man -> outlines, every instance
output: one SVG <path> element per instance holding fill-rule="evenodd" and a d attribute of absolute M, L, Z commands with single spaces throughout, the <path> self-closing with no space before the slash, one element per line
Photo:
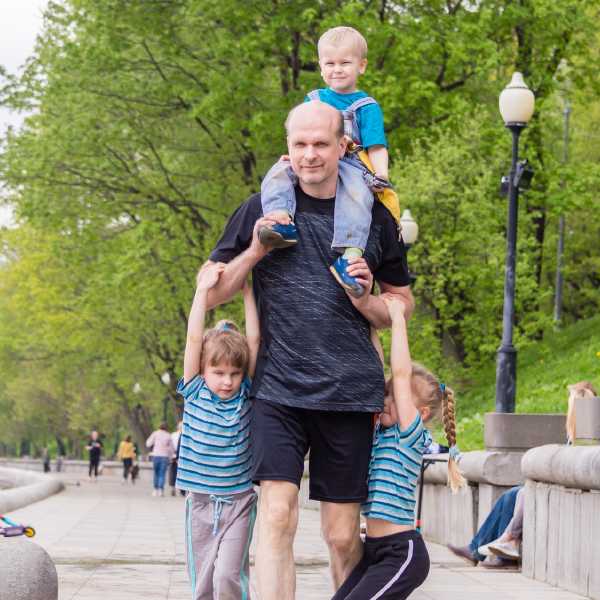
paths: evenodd
<path fill-rule="evenodd" d="M 292 547 L 298 521 L 298 493 L 306 453 L 310 449 L 310 497 L 321 502 L 322 533 L 329 549 L 334 588 L 338 588 L 361 557 L 362 550 L 359 535 L 359 507 L 365 496 L 372 437 L 372 414 L 383 408 L 384 382 L 382 366 L 370 337 L 370 326 L 389 327 L 389 314 L 382 300 L 368 293 L 359 298 L 348 297 L 328 272 L 335 257 L 331 245 L 339 160 L 346 149 L 341 113 L 325 103 L 309 102 L 292 109 L 286 122 L 288 149 L 292 168 L 300 180 L 295 192 L 297 207 L 295 217 L 299 240 L 294 247 L 269 252 L 258 240 L 258 229 L 274 222 L 263 218 L 259 194 L 250 197 L 233 215 L 209 260 L 228 263 L 217 286 L 210 292 L 210 307 L 229 300 L 242 286 L 251 269 L 261 324 L 261 345 L 252 393 L 254 401 L 252 426 L 253 478 L 261 484 L 258 524 L 257 573 L 261 600 L 293 600 L 295 592 L 295 574 Z M 404 247 L 394 221 L 382 204 L 375 203 L 369 240 L 363 259 L 355 259 L 348 272 L 370 291 L 374 274 L 383 292 L 397 294 L 409 308 L 413 307 Z"/>

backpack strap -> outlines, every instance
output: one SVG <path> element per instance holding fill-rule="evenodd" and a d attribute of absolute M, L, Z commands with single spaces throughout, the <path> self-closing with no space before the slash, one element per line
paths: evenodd
<path fill-rule="evenodd" d="M 371 97 L 368 96 L 363 98 L 359 99 L 354 102 L 348 107 L 346 108 L 344 112 L 354 113 L 361 108 L 368 105 L 373 104 L 377 104 L 377 102 Z"/>
<path fill-rule="evenodd" d="M 307 94 L 307 97 L 312 101 L 319 100 L 320 98 L 319 94 L 319 90 L 313 90 Z"/>

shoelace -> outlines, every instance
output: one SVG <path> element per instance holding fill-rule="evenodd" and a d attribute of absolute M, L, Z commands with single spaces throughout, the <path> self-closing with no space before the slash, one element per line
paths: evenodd
<path fill-rule="evenodd" d="M 212 494 L 210 496 L 210 501 L 214 503 L 213 512 L 213 526 L 212 535 L 215 536 L 218 531 L 219 522 L 223 508 L 225 504 L 231 505 L 233 503 L 233 499 L 230 497 L 223 497 Z"/>

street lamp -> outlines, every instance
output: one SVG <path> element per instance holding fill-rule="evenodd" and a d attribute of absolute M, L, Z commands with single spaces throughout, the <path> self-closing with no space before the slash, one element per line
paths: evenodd
<path fill-rule="evenodd" d="M 407 249 L 409 249 L 417 240 L 419 229 L 418 225 L 412 216 L 409 209 L 405 209 L 402 214 L 400 221 L 401 226 L 402 238 Z"/>
<path fill-rule="evenodd" d="M 522 74 L 515 71 L 511 81 L 501 93 L 499 100 L 500 111 L 506 127 L 512 132 L 512 158 L 511 169 L 508 181 L 508 192 L 509 200 L 507 234 L 507 248 L 505 268 L 505 275 L 502 342 L 497 354 L 496 389 L 496 412 L 511 413 L 515 411 L 516 380 L 516 350 L 513 344 L 513 329 L 514 319 L 516 244 L 519 186 L 530 180 L 533 174 L 526 161 L 518 162 L 518 143 L 521 132 L 526 127 L 534 112 L 534 95 L 524 82 Z"/>
<path fill-rule="evenodd" d="M 412 216 L 409 209 L 405 209 L 402 214 L 400 221 L 402 238 L 407 252 L 416 241 L 418 236 L 419 229 L 418 225 Z M 409 271 L 409 277 L 411 286 L 416 280 L 416 276 Z"/>

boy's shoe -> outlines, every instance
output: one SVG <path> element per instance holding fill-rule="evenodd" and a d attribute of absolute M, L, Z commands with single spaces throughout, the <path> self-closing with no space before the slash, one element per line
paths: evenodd
<path fill-rule="evenodd" d="M 358 283 L 356 279 L 347 273 L 347 268 L 349 265 L 348 260 L 342 256 L 339 256 L 330 268 L 331 272 L 341 286 L 346 290 L 354 297 L 359 298 L 365 293 L 365 289 Z"/>
<path fill-rule="evenodd" d="M 520 555 L 519 548 L 518 544 L 513 541 L 496 541 L 492 542 L 488 545 L 490 552 L 499 557 L 511 560 L 520 560 Z"/>
<path fill-rule="evenodd" d="M 269 227 L 267 226 L 261 227 L 258 234 L 259 240 L 265 246 L 273 248 L 285 248 L 296 244 L 298 240 L 298 236 L 296 227 L 294 223 L 290 222 L 289 224 L 283 224 L 277 223 Z"/>

